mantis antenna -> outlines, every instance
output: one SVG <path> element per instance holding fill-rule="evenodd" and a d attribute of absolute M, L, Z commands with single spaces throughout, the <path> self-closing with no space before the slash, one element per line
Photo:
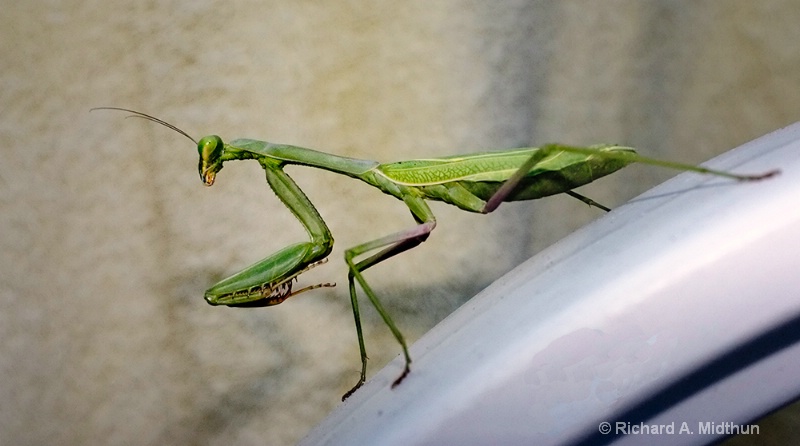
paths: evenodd
<path fill-rule="evenodd" d="M 90 111 L 99 110 L 116 110 L 133 113 L 125 118 L 139 118 L 154 122 L 175 131 L 191 140 L 196 146 L 198 142 L 184 131 L 176 126 L 163 120 L 147 114 L 130 109 L 115 107 L 97 107 L 90 109 Z"/>

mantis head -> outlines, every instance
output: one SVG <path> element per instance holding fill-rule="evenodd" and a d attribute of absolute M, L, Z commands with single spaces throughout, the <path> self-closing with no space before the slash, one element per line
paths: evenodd
<path fill-rule="evenodd" d="M 202 138 L 198 143 L 199 163 L 199 173 L 204 185 L 209 186 L 213 185 L 215 178 L 217 172 L 222 169 L 222 157 L 224 150 L 224 144 L 221 138 L 216 135 L 211 135 Z"/>

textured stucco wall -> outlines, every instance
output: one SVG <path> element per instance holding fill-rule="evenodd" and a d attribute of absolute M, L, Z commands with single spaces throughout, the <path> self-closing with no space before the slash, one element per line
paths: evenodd
<path fill-rule="evenodd" d="M 303 295 L 275 308 L 248 310 L 209 307 L 201 300 L 204 288 L 280 247 L 305 238 L 303 230 L 269 190 L 256 163 L 230 164 L 212 189 L 202 187 L 196 172 L 196 151 L 185 138 L 152 124 L 108 112 L 88 113 L 90 107 L 110 105 L 134 108 L 164 118 L 197 137 L 213 132 L 225 138 L 249 137 L 306 146 L 345 155 L 387 161 L 560 141 L 573 143 L 618 142 L 640 147 L 649 155 L 697 163 L 748 140 L 800 119 L 800 9 L 793 0 L 544 2 L 415 1 L 263 2 L 250 0 L 140 2 L 134 1 L 7 2 L 0 12 L 0 135 L 3 157 L 0 170 L 0 427 L 5 444 L 293 444 L 332 408 L 357 377 L 359 363 L 342 259 L 343 248 L 405 228 L 413 222 L 402 204 L 349 179 L 306 169 L 290 170 L 332 228 L 338 244 L 329 264 L 307 274 L 308 280 L 337 281 L 340 286 Z M 502 273 L 598 214 L 575 200 L 556 197 L 539 202 L 507 205 L 491 216 L 469 215 L 444 205 L 432 205 L 440 224 L 426 244 L 368 272 L 368 278 L 412 340 Z M 613 207 L 673 174 L 637 166 L 582 192 Z M 366 336 L 373 372 L 399 352 L 391 337 L 365 301 Z"/>

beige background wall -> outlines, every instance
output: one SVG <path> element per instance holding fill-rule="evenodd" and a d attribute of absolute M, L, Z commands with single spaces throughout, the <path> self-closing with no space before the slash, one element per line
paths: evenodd
<path fill-rule="evenodd" d="M 540 2 L 420 1 L 341 2 L 216 0 L 34 2 L 9 0 L 0 10 L 0 151 L 0 428 L 4 444 L 292 444 L 331 410 L 358 375 L 359 361 L 346 287 L 343 248 L 410 226 L 411 219 L 401 203 L 352 180 L 307 169 L 290 170 L 332 228 L 338 244 L 329 264 L 307 274 L 308 280 L 337 281 L 339 287 L 309 293 L 274 308 L 245 310 L 210 307 L 202 299 L 202 291 L 217 280 L 306 235 L 273 195 L 256 163 L 230 164 L 212 189 L 202 187 L 196 172 L 196 151 L 186 139 L 163 128 L 109 112 L 88 112 L 91 107 L 110 105 L 134 108 L 168 120 L 196 137 L 210 133 L 291 143 L 345 155 L 387 161 L 560 141 L 581 144 L 619 141 L 654 156 L 697 163 L 800 118 L 800 8 L 793 0 Z M 505 206 L 491 216 L 470 215 L 444 205 L 433 205 L 440 224 L 426 244 L 368 272 L 369 279 L 410 338 L 415 339 L 477 291 L 547 245 L 600 214 L 573 199 L 558 198 Z M 635 166 L 582 192 L 613 207 L 673 174 Z M 364 303 L 372 373 L 400 352 L 385 328 Z"/>

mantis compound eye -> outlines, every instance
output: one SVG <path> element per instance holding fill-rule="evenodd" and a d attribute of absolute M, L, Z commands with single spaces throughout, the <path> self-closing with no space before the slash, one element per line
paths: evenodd
<path fill-rule="evenodd" d="M 214 183 L 216 173 L 221 169 L 221 163 L 220 159 L 223 151 L 224 145 L 220 137 L 215 135 L 203 137 L 198 143 L 199 163 L 199 172 L 201 179 L 205 185 L 210 186 Z"/>

